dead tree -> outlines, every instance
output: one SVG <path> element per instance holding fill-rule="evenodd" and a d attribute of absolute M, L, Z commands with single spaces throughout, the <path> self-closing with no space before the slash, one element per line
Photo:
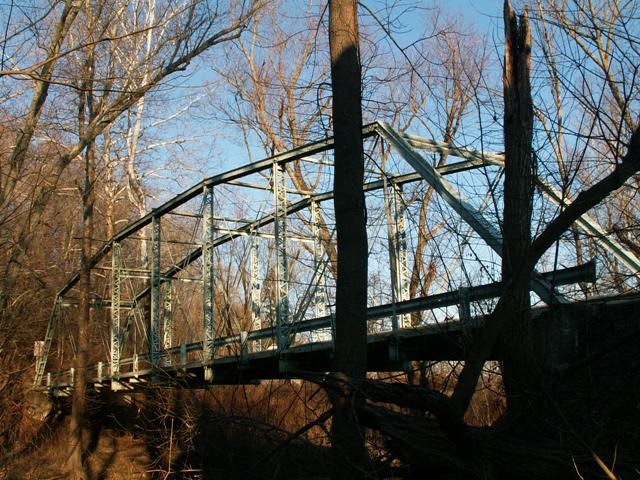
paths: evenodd
<path fill-rule="evenodd" d="M 527 9 L 518 20 L 508 0 L 504 1 L 505 46 L 503 80 L 504 102 L 504 121 L 503 125 L 505 149 L 502 275 L 504 284 L 513 276 L 522 260 L 529 256 L 531 244 L 531 223 L 533 196 L 533 164 L 532 153 L 533 111 L 530 80 L 531 58 L 531 33 L 529 27 Z M 511 411 L 524 407 L 528 390 L 527 379 L 536 374 L 529 369 L 535 364 L 529 318 L 530 299 L 528 285 L 511 292 L 506 313 L 508 318 L 501 348 L 504 354 L 503 377 Z"/>

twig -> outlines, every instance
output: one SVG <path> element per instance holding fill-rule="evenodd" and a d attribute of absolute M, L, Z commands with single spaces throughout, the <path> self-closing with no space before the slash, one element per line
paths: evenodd
<path fill-rule="evenodd" d="M 543 388 L 543 390 L 547 399 L 567 428 L 569 432 L 589 454 L 604 473 L 610 480 L 619 480 L 617 476 L 609 469 L 599 456 L 587 443 L 573 428 L 567 419 L 557 403 L 552 397 L 547 390 Z"/>
<path fill-rule="evenodd" d="M 171 420 L 170 434 L 169 441 L 168 457 L 167 460 L 168 470 L 165 474 L 164 479 L 166 480 L 171 475 L 172 455 L 172 445 L 173 435 L 174 419 L 172 415 Z"/>
<path fill-rule="evenodd" d="M 259 461 L 258 464 L 261 464 L 266 462 L 280 450 L 287 446 L 293 441 L 315 426 L 323 425 L 328 419 L 332 417 L 334 412 L 335 408 L 331 408 L 325 412 L 312 422 L 308 423 L 296 431 L 289 435 L 287 439 L 275 448 L 272 450 Z"/>
<path fill-rule="evenodd" d="M 572 462 L 576 471 L 576 473 L 581 480 L 585 480 L 583 476 L 582 476 L 580 472 L 577 464 L 572 454 Z"/>

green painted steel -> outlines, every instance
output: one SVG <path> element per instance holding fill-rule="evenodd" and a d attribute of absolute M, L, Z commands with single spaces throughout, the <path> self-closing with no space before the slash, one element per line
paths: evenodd
<path fill-rule="evenodd" d="M 322 242 L 320 230 L 322 203 L 333 199 L 333 191 L 302 193 L 288 187 L 286 164 L 332 148 L 333 139 L 327 139 L 208 178 L 162 205 L 114 236 L 91 261 L 94 267 L 112 251 L 110 299 L 92 298 L 92 308 L 109 308 L 109 353 L 90 369 L 93 383 L 110 382 L 120 390 L 130 388 L 119 381 L 121 377 L 140 379 L 149 373 L 152 380 L 170 370 L 189 376 L 195 367 L 203 368 L 203 382 L 215 382 L 213 367 L 236 351 L 238 368 L 252 358 L 274 359 L 274 365 L 292 350 L 292 337 L 314 332 L 305 338 L 327 343 L 331 341 L 332 317 L 330 313 L 325 271 L 328 259 Z M 394 318 L 394 334 L 406 335 L 410 329 L 410 313 L 457 305 L 462 325 L 471 322 L 471 304 L 500 295 L 501 285 L 497 283 L 413 299 L 409 299 L 409 280 L 406 207 L 402 186 L 425 179 L 495 251 L 501 251 L 501 239 L 498 230 L 463 199 L 443 176 L 489 165 L 501 166 L 500 154 L 486 154 L 395 132 L 385 124 L 375 123 L 364 128 L 365 137 L 380 135 L 416 170 L 407 174 L 385 174 L 383 179 L 363 184 L 365 192 L 387 190 L 389 214 L 389 246 L 391 265 L 392 303 L 369 308 L 367 319 Z M 250 237 L 244 261 L 249 260 L 250 323 L 229 331 L 236 333 L 216 337 L 216 294 L 222 286 L 217 284 L 214 255 L 222 246 L 242 236 Z M 233 217 L 214 216 L 214 188 L 259 172 L 272 183 L 273 210 L 254 220 L 243 220 L 242 213 Z M 174 311 L 172 285 L 173 280 L 202 282 L 202 337 L 181 339 L 181 345 L 174 345 Z M 56 375 L 46 371 L 53 337 L 58 331 L 62 308 L 74 308 L 74 300 L 66 295 L 77 285 L 77 274 L 61 291 L 55 302 L 40 355 L 37 359 L 34 387 L 42 388 L 46 374 L 46 388 L 55 389 L 73 383 L 71 370 Z M 313 272 L 309 286 L 292 313 L 289 295 L 289 255 L 287 242 L 298 239 L 310 255 L 309 262 Z M 595 266 L 589 265 L 537 275 L 530 287 L 545 299 L 560 297 L 553 289 L 562 284 L 595 280 Z M 163 236 L 163 217 L 169 213 L 201 219 L 201 243 L 170 241 L 169 221 Z M 262 245 L 272 242 L 274 259 L 264 270 L 272 269 L 272 314 L 265 313 L 261 276 L 259 239 L 268 238 Z M 124 268 L 124 242 L 132 239 L 151 242 L 149 264 L 143 268 Z M 440 167 L 432 167 L 415 149 L 447 153 L 465 160 Z M 202 197 L 202 213 L 190 215 L 175 210 L 187 202 Z M 201 278 L 176 278 L 198 259 L 202 262 Z M 307 219 L 305 233 L 289 234 L 296 214 Z M 195 245 L 181 250 L 177 263 L 171 259 L 171 250 L 176 245 Z M 151 239 L 137 237 L 146 225 L 150 225 Z M 144 340 L 148 349 L 139 355 L 136 350 Z M 239 225 L 229 229 L 217 221 L 234 222 Z M 289 201 L 288 192 L 301 196 L 298 201 Z M 306 321 L 308 309 L 313 311 L 314 318 Z M 137 280 L 136 289 L 124 287 Z M 243 188 L 250 182 L 236 182 Z M 274 229 L 268 232 L 258 231 L 266 227 Z"/>

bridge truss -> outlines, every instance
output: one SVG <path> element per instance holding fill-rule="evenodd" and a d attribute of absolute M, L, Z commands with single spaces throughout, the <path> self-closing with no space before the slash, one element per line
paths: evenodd
<path fill-rule="evenodd" d="M 91 260 L 93 284 L 90 382 L 96 389 L 129 390 L 148 381 L 182 381 L 195 385 L 281 378 L 294 368 L 329 370 L 334 326 L 335 252 L 332 180 L 332 138 L 328 138 L 205 179 L 126 227 L 102 246 Z M 501 236 L 497 203 L 503 157 L 396 132 L 380 121 L 362 128 L 367 150 L 364 188 L 367 200 L 369 247 L 369 321 L 371 369 L 401 369 L 403 361 L 420 358 L 454 358 L 461 353 L 455 335 L 465 335 L 499 294 Z M 37 364 L 34 387 L 62 395 L 74 388 L 73 363 L 79 292 L 77 274 L 58 292 Z M 592 265 L 534 274 L 530 285 L 536 301 L 547 304 L 568 303 L 581 291 L 564 286 L 595 279 Z M 585 215 L 576 224 L 638 278 L 640 260 L 606 235 L 593 219 Z M 566 203 L 562 194 L 539 178 L 539 211 L 551 216 Z M 429 263 L 438 274 L 426 284 L 416 247 L 420 235 L 434 244 Z M 422 199 L 436 193 L 430 218 L 421 210 Z M 571 248 L 564 245 L 562 253 L 565 264 L 571 263 Z"/>

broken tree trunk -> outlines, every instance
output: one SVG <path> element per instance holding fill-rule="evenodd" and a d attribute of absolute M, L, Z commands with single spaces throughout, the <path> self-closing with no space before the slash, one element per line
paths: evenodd
<path fill-rule="evenodd" d="M 508 0 L 504 0 L 505 46 L 503 80 L 504 102 L 504 137 L 505 147 L 502 276 L 504 285 L 523 267 L 522 262 L 530 256 L 531 240 L 531 222 L 533 195 L 533 161 L 532 156 L 533 110 L 530 80 L 531 56 L 531 33 L 529 28 L 527 11 L 518 19 Z M 530 300 L 528 284 L 511 290 L 504 314 L 507 318 L 501 348 L 503 355 L 503 379 L 507 396 L 509 412 L 518 415 L 523 412 L 535 390 L 537 372 L 529 314 Z"/>

